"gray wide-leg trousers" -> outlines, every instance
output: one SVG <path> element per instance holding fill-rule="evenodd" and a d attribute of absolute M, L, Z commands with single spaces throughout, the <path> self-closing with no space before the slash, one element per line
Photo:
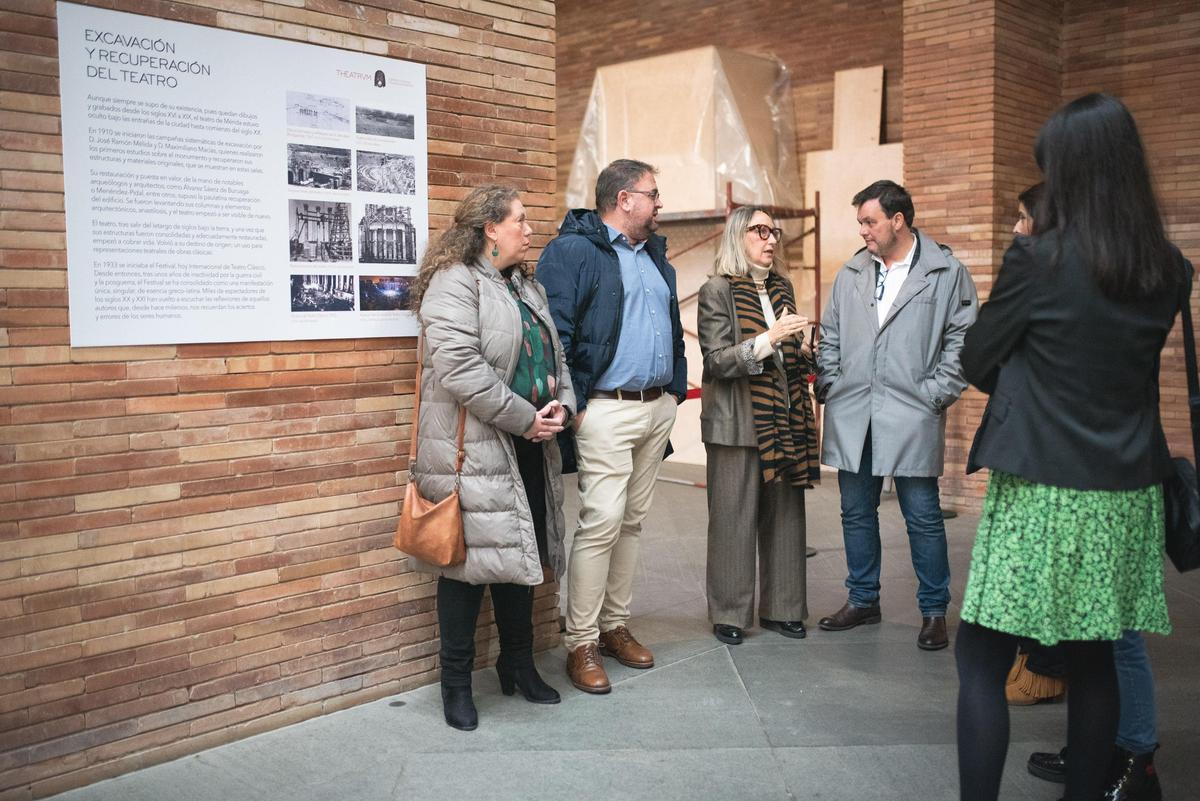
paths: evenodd
<path fill-rule="evenodd" d="M 757 448 L 706 444 L 708 508 L 707 593 L 710 622 L 747 628 L 753 624 L 757 551 L 759 593 L 758 616 L 771 620 L 795 621 L 807 618 L 806 587 L 806 542 L 804 490 L 783 481 L 762 483 Z"/>

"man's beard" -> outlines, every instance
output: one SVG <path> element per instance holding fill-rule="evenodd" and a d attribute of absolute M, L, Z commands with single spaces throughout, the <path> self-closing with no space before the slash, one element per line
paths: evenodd
<path fill-rule="evenodd" d="M 650 217 L 638 228 L 638 237 L 639 241 L 644 241 L 648 240 L 649 236 L 654 232 L 657 227 L 657 221 L 655 217 Z"/>

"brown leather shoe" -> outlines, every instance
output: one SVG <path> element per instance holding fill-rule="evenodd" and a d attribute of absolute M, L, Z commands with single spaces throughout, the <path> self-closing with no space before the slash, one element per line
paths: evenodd
<path fill-rule="evenodd" d="M 654 659 L 651 651 L 640 644 L 636 640 L 625 626 L 619 626 L 613 630 L 601 633 L 599 640 L 601 652 L 606 655 L 614 657 L 622 664 L 631 668 L 644 669 L 654 667 Z"/>
<path fill-rule="evenodd" d="M 582 691 L 595 694 L 605 694 L 611 692 L 611 686 L 603 666 L 599 649 L 596 643 L 587 643 L 576 648 L 569 653 L 567 661 L 567 672 L 570 680 L 575 687 Z"/>
<path fill-rule="evenodd" d="M 922 627 L 918 636 L 917 644 L 920 649 L 930 651 L 945 649 L 949 643 L 944 615 L 933 617 L 923 617 Z"/>
<path fill-rule="evenodd" d="M 832 615 L 820 619 L 818 625 L 822 630 L 831 631 L 841 631 L 851 629 L 860 625 L 869 624 L 878 624 L 881 620 L 881 612 L 878 604 L 863 608 L 854 606 L 847 602 L 842 608 Z"/>

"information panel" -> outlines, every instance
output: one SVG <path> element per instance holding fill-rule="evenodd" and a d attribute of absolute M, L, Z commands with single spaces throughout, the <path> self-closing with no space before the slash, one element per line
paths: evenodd
<path fill-rule="evenodd" d="M 428 235 L 425 66 L 397 60 L 59 2 L 58 11 L 71 345 L 86 346 L 401 336 L 417 332 L 408 292 Z"/>

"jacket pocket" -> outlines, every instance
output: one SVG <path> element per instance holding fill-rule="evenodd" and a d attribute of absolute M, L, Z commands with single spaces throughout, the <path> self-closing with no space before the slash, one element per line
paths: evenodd
<path fill-rule="evenodd" d="M 938 387 L 932 375 L 927 375 L 922 379 L 921 384 L 927 400 L 928 404 L 935 414 L 940 415 L 945 411 L 946 405 Z"/>
<path fill-rule="evenodd" d="M 820 403 L 827 404 L 834 398 L 839 388 L 844 385 L 844 376 L 838 376 L 833 382 L 826 387 L 824 391 L 818 399 Z"/>

